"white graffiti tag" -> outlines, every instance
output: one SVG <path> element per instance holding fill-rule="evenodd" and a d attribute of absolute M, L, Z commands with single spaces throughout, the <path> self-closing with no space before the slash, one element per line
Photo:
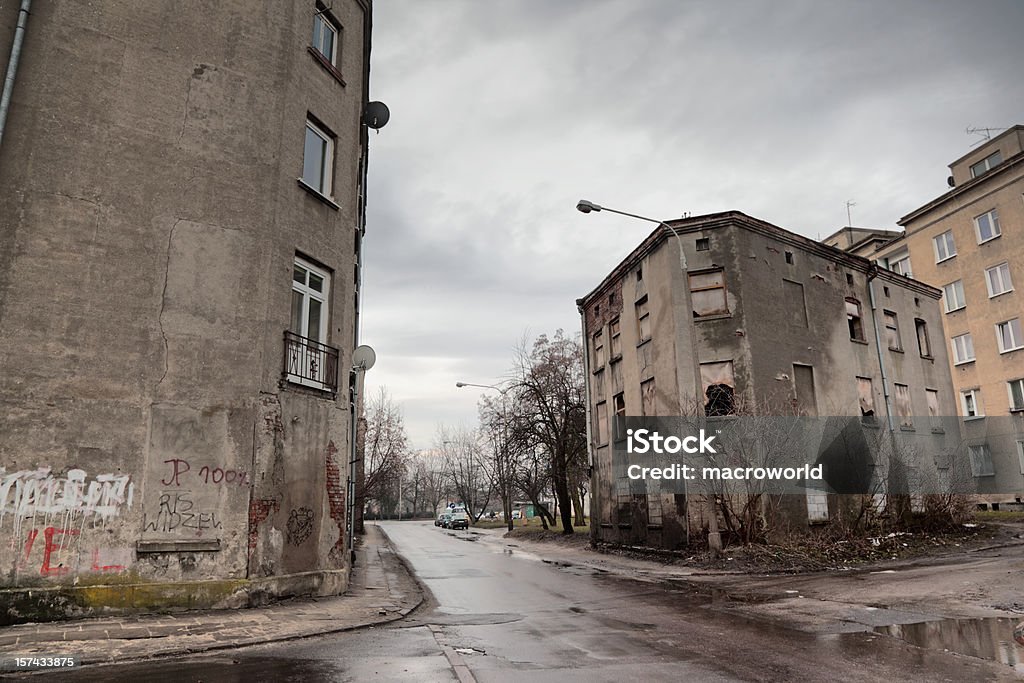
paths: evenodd
<path fill-rule="evenodd" d="M 122 506 L 131 507 L 134 486 L 130 481 L 130 475 L 99 474 L 89 481 L 85 470 L 71 469 L 63 476 L 53 476 L 49 467 L 9 473 L 0 466 L 0 527 L 6 515 L 14 515 L 17 525 L 22 518 L 60 514 L 75 516 L 81 513 L 83 521 L 102 522 L 118 515 Z"/>

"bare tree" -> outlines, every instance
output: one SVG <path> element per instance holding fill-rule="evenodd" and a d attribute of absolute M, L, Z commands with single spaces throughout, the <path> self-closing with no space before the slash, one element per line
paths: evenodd
<path fill-rule="evenodd" d="M 467 513 L 473 522 L 479 521 L 494 491 L 494 481 L 485 465 L 484 451 L 481 447 L 479 434 L 475 430 L 453 429 L 440 426 L 436 437 L 438 449 L 444 454 L 445 473 L 459 502 L 465 506 Z"/>
<path fill-rule="evenodd" d="M 561 329 L 552 337 L 540 335 L 528 349 L 525 339 L 518 350 L 514 371 L 516 384 L 522 388 L 520 409 L 535 442 L 549 455 L 551 479 L 562 524 L 563 534 L 573 534 L 572 498 L 571 490 L 576 484 L 571 478 L 581 472 L 586 459 L 585 409 L 582 346 L 578 340 L 567 337 Z"/>
<path fill-rule="evenodd" d="M 520 388 L 514 385 L 501 391 L 500 400 L 496 401 L 490 397 L 481 397 L 479 406 L 481 430 L 487 445 L 488 455 L 483 462 L 502 504 L 502 510 L 508 531 L 513 530 L 512 507 L 513 499 L 516 489 L 516 478 L 519 467 L 521 448 L 521 442 L 512 438 L 512 429 L 509 402 L 516 402 L 516 394 L 512 392 Z"/>
<path fill-rule="evenodd" d="M 364 409 L 365 429 L 360 457 L 363 463 L 362 474 L 356 484 L 356 509 L 361 511 L 367 502 L 376 501 L 385 510 L 384 501 L 390 503 L 395 500 L 408 456 L 408 440 L 401 411 L 392 401 L 385 387 L 381 387 L 376 395 L 367 402 Z M 363 533 L 362 515 L 357 516 L 357 531 Z M 400 495 L 397 495 L 399 505 L 401 504 Z"/>

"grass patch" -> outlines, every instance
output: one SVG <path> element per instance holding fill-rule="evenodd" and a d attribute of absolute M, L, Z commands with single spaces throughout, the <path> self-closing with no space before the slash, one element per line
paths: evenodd
<path fill-rule="evenodd" d="M 501 519 L 481 519 L 472 525 L 475 528 L 488 529 L 507 528 L 507 525 L 505 521 Z"/>
<path fill-rule="evenodd" d="M 987 522 L 1024 522 L 1024 511 L 994 511 L 989 510 L 985 511 L 976 511 L 972 514 L 975 520 Z"/>

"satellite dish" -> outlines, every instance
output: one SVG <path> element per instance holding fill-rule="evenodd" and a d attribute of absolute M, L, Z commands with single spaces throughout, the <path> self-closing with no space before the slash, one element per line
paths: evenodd
<path fill-rule="evenodd" d="M 373 349 L 367 345 L 360 345 L 353 351 L 352 358 L 352 365 L 354 369 L 362 371 L 370 370 L 376 362 L 376 355 Z"/>
<path fill-rule="evenodd" d="M 390 112 L 387 106 L 383 103 L 379 101 L 372 101 L 367 104 L 362 117 L 362 123 L 373 129 L 380 129 L 388 123 L 390 116 Z"/>
<path fill-rule="evenodd" d="M 949 176 L 947 179 L 947 183 L 950 188 L 951 188 L 955 187 L 955 183 L 954 178 L 953 176 Z"/>

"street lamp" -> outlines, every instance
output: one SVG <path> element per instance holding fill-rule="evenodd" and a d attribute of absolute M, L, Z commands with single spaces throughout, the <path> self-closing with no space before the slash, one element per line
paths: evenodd
<path fill-rule="evenodd" d="M 455 383 L 457 388 L 474 387 L 497 391 L 501 395 L 502 417 L 501 453 L 499 475 L 503 478 L 499 483 L 502 488 L 503 496 L 503 513 L 506 518 L 508 531 L 513 531 L 513 524 L 511 516 L 511 473 L 507 471 L 509 464 L 507 428 L 508 424 L 506 401 L 507 392 L 513 387 L 504 388 L 494 385 L 487 385 L 463 382 L 459 381 Z"/>
<path fill-rule="evenodd" d="M 604 211 L 656 224 L 675 236 L 678 248 L 680 272 L 680 283 L 678 288 L 682 293 L 682 306 L 677 309 L 677 325 L 686 325 L 689 331 L 694 390 L 699 401 L 703 396 L 703 390 L 698 353 L 698 341 L 695 327 L 689 316 L 693 309 L 685 253 L 679 232 L 663 221 L 632 213 L 606 207 L 582 198 L 576 205 L 577 210 L 585 214 Z M 716 553 L 721 550 L 721 541 L 713 501 L 709 517 L 709 547 Z M 677 389 L 681 408 L 683 399 L 686 394 L 685 389 L 684 373 L 679 372 L 677 376 L 678 385 Z M 585 344 L 587 339 L 585 315 L 581 305 L 580 312 Z M 684 496 L 687 496 L 687 486 L 685 478 L 682 482 L 684 489 Z M 689 538 L 689 519 L 685 525 L 688 542 Z M 589 417 L 590 409 L 589 390 L 587 410 Z M 677 349 L 677 366 L 681 365 L 678 354 Z M 596 528 L 592 523 L 591 528 Z"/>

